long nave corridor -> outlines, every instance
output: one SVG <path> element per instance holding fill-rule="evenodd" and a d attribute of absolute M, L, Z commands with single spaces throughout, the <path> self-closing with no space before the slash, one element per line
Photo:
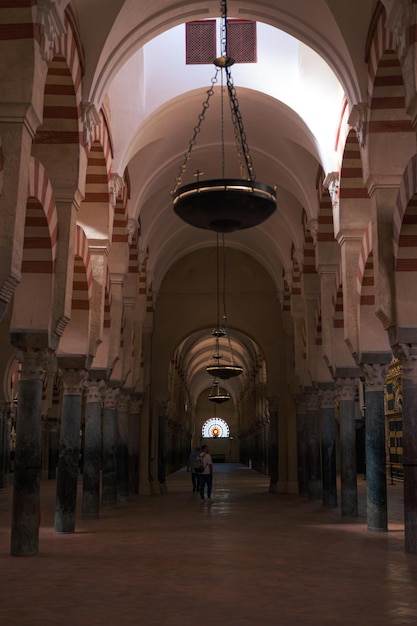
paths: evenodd
<path fill-rule="evenodd" d="M 296 495 L 280 495 L 268 493 L 268 478 L 240 464 L 218 464 L 214 466 L 213 503 L 201 504 L 198 494 L 192 493 L 190 476 L 184 468 L 168 477 L 166 495 L 120 501 L 116 509 L 102 510 L 100 519 L 86 520 L 77 514 L 77 529 L 74 534 L 56 535 L 53 529 L 56 482 L 44 479 L 41 485 L 40 555 L 37 559 L 16 558 L 9 555 L 11 488 L 0 491 L 0 561 L 2 600 L 0 607 L 0 623 L 9 626 L 123 626 L 131 624 L 149 626 L 190 626 L 202 622 L 219 626 L 306 626 L 349 625 L 374 626 L 415 625 L 417 621 L 417 560 L 404 554 L 403 497 L 402 483 L 387 484 L 389 525 L 388 533 L 369 533 L 366 527 L 366 481 L 358 475 L 359 517 L 354 519 L 341 518 L 340 508 L 323 508 L 320 502 Z"/>

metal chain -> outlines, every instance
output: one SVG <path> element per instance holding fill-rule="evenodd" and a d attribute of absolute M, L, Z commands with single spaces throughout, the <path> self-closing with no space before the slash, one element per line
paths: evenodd
<path fill-rule="evenodd" d="M 233 125 L 238 151 L 240 158 L 243 155 L 246 168 L 246 173 L 248 180 L 253 181 L 257 178 L 256 177 L 252 159 L 250 155 L 247 140 L 239 107 L 236 91 L 231 74 L 230 67 L 225 67 L 228 91 Z"/>
<path fill-rule="evenodd" d="M 184 160 L 180 167 L 179 175 L 176 179 L 176 183 L 174 188 L 171 192 L 171 195 L 175 195 L 179 187 L 181 186 L 183 177 L 185 173 L 188 162 L 191 156 L 191 152 L 196 143 L 196 139 L 201 130 L 202 121 L 204 121 L 206 112 L 209 107 L 210 100 L 214 93 L 214 86 L 218 80 L 218 73 L 221 69 L 216 67 L 216 72 L 211 81 L 211 87 L 206 91 L 207 96 L 202 106 L 202 110 L 198 118 L 198 122 L 193 131 L 193 135 L 189 142 L 189 146 L 187 151 L 184 155 Z"/>

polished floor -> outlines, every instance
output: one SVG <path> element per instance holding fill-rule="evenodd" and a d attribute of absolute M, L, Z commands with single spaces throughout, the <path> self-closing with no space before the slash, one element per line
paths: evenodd
<path fill-rule="evenodd" d="M 99 520 L 84 520 L 77 516 L 77 527 L 74 535 L 55 535 L 53 531 L 55 483 L 47 480 L 42 482 L 42 517 L 40 533 L 40 554 L 35 557 L 13 557 L 9 556 L 11 487 L 0 491 L 0 625 L 5 626 L 122 626 L 127 625 L 160 626 L 254 626 L 343 625 L 368 626 L 417 625 L 417 557 L 404 554 L 402 484 L 388 485 L 389 505 L 389 532 L 372 534 L 366 530 L 365 480 L 358 476 L 360 514 L 357 519 L 341 519 L 340 509 L 324 510 L 319 502 L 296 496 L 269 494 L 267 478 L 241 465 L 216 464 L 212 504 L 201 503 L 198 495 L 191 492 L 190 475 L 183 470 L 168 478 L 168 494 L 120 502 L 116 509 L 103 510 Z"/>

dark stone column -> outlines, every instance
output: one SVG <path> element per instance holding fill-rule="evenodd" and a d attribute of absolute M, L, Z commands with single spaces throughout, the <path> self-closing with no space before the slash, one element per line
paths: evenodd
<path fill-rule="evenodd" d="M 56 533 L 74 533 L 75 527 L 77 488 L 79 470 L 80 438 L 82 399 L 83 388 L 88 374 L 84 369 L 63 369 L 62 374 L 64 387 L 63 394 L 58 465 L 57 480 L 57 491 L 54 528 Z"/>
<path fill-rule="evenodd" d="M 102 392 L 105 385 L 105 381 L 89 381 L 86 386 L 85 417 L 84 454 L 82 512 L 82 518 L 95 519 L 99 517 L 100 489 L 100 470 L 101 448 L 101 422 Z"/>
<path fill-rule="evenodd" d="M 296 408 L 297 412 L 296 417 L 297 441 L 297 454 L 298 474 L 299 494 L 304 495 L 308 494 L 308 480 L 307 457 L 307 394 L 301 394 L 296 397 Z"/>
<path fill-rule="evenodd" d="M 318 391 L 314 389 L 308 393 L 307 416 L 307 456 L 308 478 L 308 494 L 311 499 L 322 499 L 321 462 L 320 448 L 321 444 L 319 415 L 318 406 L 319 399 L 318 395 Z"/>
<path fill-rule="evenodd" d="M 361 368 L 365 378 L 365 426 L 366 448 L 366 474 L 367 496 L 367 525 L 369 531 L 388 531 L 387 500 L 386 457 L 384 395 L 384 388 L 387 365 L 375 364 L 362 364 Z"/>
<path fill-rule="evenodd" d="M 396 347 L 395 354 L 401 360 L 402 370 L 403 448 L 404 488 L 404 512 L 405 534 L 405 552 L 411 554 L 417 554 L 417 344 L 404 344 Z"/>
<path fill-rule="evenodd" d="M 168 403 L 165 399 L 159 402 L 158 427 L 158 478 L 160 493 L 164 493 L 166 490 L 166 435 L 167 421 Z"/>
<path fill-rule="evenodd" d="M 278 396 L 272 396 L 268 397 L 269 417 L 269 463 L 270 479 L 269 492 L 274 493 L 277 491 L 279 478 L 279 463 L 278 418 Z"/>
<path fill-rule="evenodd" d="M 105 508 L 115 507 L 117 503 L 117 448 L 118 435 L 117 420 L 117 403 L 120 390 L 116 388 L 107 388 L 104 393 L 103 422 L 102 466 L 102 506 Z"/>
<path fill-rule="evenodd" d="M 58 419 L 54 418 L 48 418 L 47 422 L 48 424 L 48 479 L 56 479 L 56 470 L 58 462 L 58 451 L 59 447 L 58 436 Z"/>
<path fill-rule="evenodd" d="M 332 507 L 337 507 L 336 457 L 335 432 L 335 392 L 334 388 L 324 388 L 320 390 L 320 407 L 321 429 L 321 446 L 323 497 L 323 506 Z"/>
<path fill-rule="evenodd" d="M 336 378 L 336 385 L 339 407 L 340 439 L 341 471 L 341 514 L 345 517 L 356 517 L 358 513 L 357 482 L 356 459 L 356 436 L 355 413 L 355 400 L 358 386 L 356 378 Z"/>
<path fill-rule="evenodd" d="M 128 499 L 129 487 L 128 464 L 128 425 L 129 405 L 130 399 L 128 395 L 126 393 L 119 395 L 117 406 L 117 424 L 118 430 L 117 453 L 117 478 L 118 496 L 119 500 L 124 501 Z"/>
<path fill-rule="evenodd" d="M 41 451 L 42 397 L 43 381 L 47 365 L 48 352 L 44 350 L 17 350 L 17 358 L 21 364 L 21 372 L 19 384 L 16 425 L 16 438 L 11 538 L 11 556 L 31 556 L 39 553 L 40 498 L 41 464 Z"/>
<path fill-rule="evenodd" d="M 129 492 L 137 496 L 139 492 L 139 438 L 140 416 L 142 402 L 142 398 L 138 395 L 136 395 L 131 398 L 128 429 L 128 459 L 129 467 Z"/>

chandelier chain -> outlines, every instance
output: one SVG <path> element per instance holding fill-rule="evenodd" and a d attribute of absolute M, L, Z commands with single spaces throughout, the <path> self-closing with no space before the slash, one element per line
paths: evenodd
<path fill-rule="evenodd" d="M 228 91 L 232 120 L 239 156 L 244 158 L 244 162 L 246 167 L 246 172 L 248 180 L 253 181 L 256 179 L 255 171 L 250 153 L 246 135 L 240 110 L 236 92 L 231 73 L 230 68 L 225 68 L 227 81 L 226 79 Z"/>
<path fill-rule="evenodd" d="M 176 179 L 176 183 L 174 188 L 171 192 L 171 195 L 174 195 L 182 184 L 182 180 L 185 173 L 188 162 L 190 159 L 192 150 L 196 143 L 197 135 L 200 133 L 202 124 L 205 119 L 205 115 L 210 104 L 210 100 L 214 93 L 214 86 L 218 81 L 218 74 L 221 68 L 216 68 L 216 72 L 211 81 L 211 87 L 206 91 L 207 96 L 202 106 L 202 110 L 198 117 L 198 122 L 193 130 L 193 135 L 189 141 L 189 146 L 187 151 L 184 155 L 183 161 L 180 167 L 179 175 Z"/>

